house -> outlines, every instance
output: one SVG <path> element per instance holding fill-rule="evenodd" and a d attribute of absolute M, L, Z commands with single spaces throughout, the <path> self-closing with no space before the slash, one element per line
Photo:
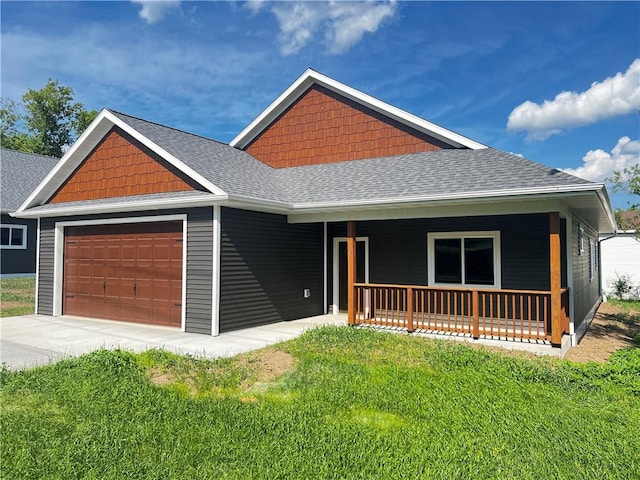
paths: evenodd
<path fill-rule="evenodd" d="M 59 159 L 47 156 L 21 152 L 0 147 L 0 166 L 1 176 L 0 203 L 0 276 L 4 278 L 36 275 L 36 267 L 37 220 L 12 218 L 9 214 L 18 208 L 51 170 Z"/>
<path fill-rule="evenodd" d="M 600 300 L 600 287 L 594 248 L 599 234 L 614 231 L 615 222 L 605 187 L 487 146 L 408 113 L 309 69 L 229 143 L 225 144 L 111 110 L 103 111 L 17 211 L 17 217 L 39 219 L 39 246 L 37 312 L 46 315 L 73 315 L 166 325 L 209 335 L 257 325 L 347 310 L 349 324 L 361 323 L 472 336 L 550 343 L 556 346 L 578 341 Z"/>
<path fill-rule="evenodd" d="M 600 257 L 603 292 L 607 295 L 616 295 L 614 284 L 619 280 L 626 280 L 630 291 L 626 293 L 629 298 L 640 298 L 640 237 L 638 233 L 640 226 L 640 214 L 634 211 L 621 212 L 622 214 L 616 235 L 603 235 L 600 240 Z"/>

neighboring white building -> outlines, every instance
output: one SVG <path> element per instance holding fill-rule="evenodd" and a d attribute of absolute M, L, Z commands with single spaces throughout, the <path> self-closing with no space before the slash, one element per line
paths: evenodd
<path fill-rule="evenodd" d="M 617 278 L 623 276 L 628 276 L 631 284 L 635 289 L 632 295 L 637 298 L 640 297 L 640 239 L 636 238 L 634 232 L 619 231 L 615 236 L 602 239 L 600 243 L 602 285 L 603 293 L 608 296 L 612 296 L 614 284 Z"/>

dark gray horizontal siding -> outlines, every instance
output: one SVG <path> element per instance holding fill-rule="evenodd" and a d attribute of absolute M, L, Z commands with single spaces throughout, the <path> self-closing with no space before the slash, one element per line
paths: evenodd
<path fill-rule="evenodd" d="M 38 308 L 36 313 L 47 315 L 53 315 L 53 297 L 54 275 L 55 223 L 53 219 L 41 219 L 40 232 L 39 270 L 38 279 L 38 297 L 37 302 Z"/>
<path fill-rule="evenodd" d="M 186 320 L 185 331 L 194 333 L 211 334 L 212 312 L 213 251 L 213 208 L 200 208 L 189 211 L 187 229 L 187 293 Z"/>
<path fill-rule="evenodd" d="M 213 261 L 212 256 L 213 234 L 212 207 L 204 207 L 193 209 L 175 209 L 159 211 L 152 214 L 161 215 L 187 214 L 187 279 L 186 330 L 191 332 L 211 334 L 212 311 L 211 303 L 212 291 L 212 279 Z M 47 218 L 41 220 L 40 264 L 38 294 L 38 312 L 47 315 L 53 315 L 54 252 L 55 222 L 134 217 L 151 216 L 150 212 L 133 212 L 124 214 L 86 215 L 82 216 Z"/>
<path fill-rule="evenodd" d="M 227 208 L 223 208 L 221 228 L 220 301 L 220 332 L 281 321 L 323 314 L 323 269 L 322 224 L 288 224 L 284 216 Z M 305 287 L 311 290 L 311 298 L 302 298 Z"/>
<path fill-rule="evenodd" d="M 0 223 L 11 225 L 27 225 L 27 249 L 0 249 L 0 273 L 5 274 L 34 274 L 36 270 L 36 255 L 37 233 L 37 220 L 16 219 L 6 214 L 2 214 Z"/>
<path fill-rule="evenodd" d="M 370 283 L 384 283 L 426 285 L 428 280 L 427 259 L 427 234 L 438 232 L 477 231 L 500 231 L 501 249 L 501 267 L 502 289 L 549 290 L 550 286 L 549 257 L 549 214 L 528 214 L 526 215 L 513 215 L 373 221 L 356 222 L 356 236 L 369 237 L 369 251 Z M 332 302 L 332 281 L 333 237 L 346 237 L 346 224 L 342 222 L 328 224 L 328 290 Z M 566 268 L 563 266 L 563 284 L 566 285 Z M 567 257 L 563 248 L 562 256 Z"/>
<path fill-rule="evenodd" d="M 589 238 L 593 242 L 597 242 L 598 236 L 595 230 L 583 221 L 578 216 L 573 216 L 572 240 L 573 282 L 574 312 L 574 321 L 576 327 L 582 323 L 586 316 L 596 303 L 600 296 L 599 272 L 598 270 L 590 281 L 589 276 Z M 583 226 L 584 236 L 584 252 L 580 253 L 579 242 L 579 234 L 580 226 Z"/>

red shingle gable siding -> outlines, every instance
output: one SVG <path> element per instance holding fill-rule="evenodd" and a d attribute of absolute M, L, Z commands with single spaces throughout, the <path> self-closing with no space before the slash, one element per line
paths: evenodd
<path fill-rule="evenodd" d="M 314 85 L 253 141 L 244 149 L 249 153 L 261 161 L 275 168 L 279 168 L 371 158 L 434 150 L 449 147 L 443 142 L 404 125 L 318 85 Z"/>
<path fill-rule="evenodd" d="M 193 190 L 198 188 L 197 184 L 185 178 L 171 166 L 121 130 L 113 129 L 87 157 L 57 192 L 52 197 L 48 203 L 56 203 L 147 194 Z"/>

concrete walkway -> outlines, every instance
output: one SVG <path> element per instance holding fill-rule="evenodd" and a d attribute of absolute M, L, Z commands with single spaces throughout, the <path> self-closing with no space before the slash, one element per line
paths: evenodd
<path fill-rule="evenodd" d="M 139 352 L 155 348 L 160 348 L 177 353 L 210 358 L 230 356 L 262 348 L 275 343 L 297 337 L 308 329 L 323 325 L 346 325 L 346 315 L 326 315 L 256 327 L 222 334 L 217 337 L 182 332 L 174 328 L 145 325 L 67 316 L 53 317 L 38 315 L 0 318 L 0 361 L 13 370 L 47 364 L 64 358 L 81 355 L 100 348 L 114 349 L 118 348 Z"/>

